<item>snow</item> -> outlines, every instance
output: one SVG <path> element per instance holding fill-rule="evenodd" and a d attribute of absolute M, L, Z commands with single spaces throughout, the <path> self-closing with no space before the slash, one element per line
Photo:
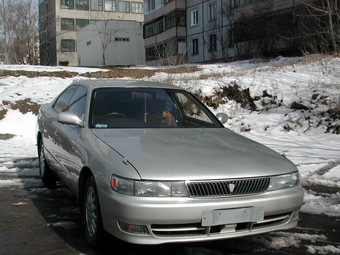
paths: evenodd
<path fill-rule="evenodd" d="M 65 229 L 66 230 L 79 228 L 79 227 L 76 223 L 68 221 L 64 221 L 62 222 L 52 223 L 48 224 L 48 226 L 53 227 L 61 227 Z"/>
<path fill-rule="evenodd" d="M 256 60 L 204 65 L 198 65 L 199 72 L 180 74 L 168 74 L 164 72 L 156 72 L 154 76 L 143 80 L 166 82 L 170 81 L 193 92 L 201 91 L 204 95 L 211 96 L 223 86 L 229 86 L 230 82 L 236 83 L 242 89 L 248 89 L 251 97 L 262 96 L 264 90 L 272 97 L 262 97 L 261 101 L 256 101 L 257 111 L 243 109 L 239 104 L 232 100 L 227 100 L 216 109 L 210 108 L 214 113 L 223 112 L 229 114 L 229 121 L 225 126 L 240 134 L 264 144 L 282 154 L 295 163 L 300 172 L 302 185 L 320 185 L 340 189 L 340 136 L 326 131 L 330 124 L 334 126 L 340 125 L 340 120 L 331 120 L 325 113 L 331 107 L 339 107 L 340 99 L 340 58 L 328 56 L 316 55 L 302 58 L 286 58 L 282 57 L 269 61 Z M 22 175 L 38 176 L 37 150 L 35 137 L 36 123 L 36 116 L 30 112 L 23 114 L 18 110 L 10 109 L 9 105 L 1 106 L 2 101 L 14 102 L 29 98 L 34 102 L 39 104 L 48 103 L 68 85 L 75 79 L 86 79 L 80 75 L 89 72 L 105 71 L 106 69 L 70 67 L 56 67 L 13 65 L 1 65 L 0 70 L 22 70 L 40 72 L 57 72 L 62 71 L 77 72 L 78 76 L 74 78 L 44 77 L 31 78 L 24 76 L 0 76 L 0 111 L 3 106 L 7 111 L 5 118 L 0 121 L 0 134 L 14 134 L 13 138 L 6 140 L 0 140 L 0 173 L 16 174 L 18 178 L 0 180 L 0 187 L 6 187 L 22 185 L 30 185 L 37 188 L 34 192 L 49 192 L 45 189 L 39 189 L 39 180 L 35 178 L 29 178 L 19 179 Z M 326 215 L 330 217 L 339 217 L 340 205 L 340 193 L 330 194 L 321 194 L 305 189 L 304 204 L 301 211 L 308 214 Z M 325 239 L 325 236 L 311 236 L 294 233 L 278 233 L 280 237 L 272 240 L 272 247 L 298 246 L 301 240 Z M 310 245 L 305 247 L 309 254 L 340 253 L 340 249 L 331 245 L 322 247 Z M 304 104 L 310 110 L 294 110 L 289 107 L 294 102 Z M 74 227 L 73 222 L 60 222 L 52 225 L 67 228 Z M 154 67 L 138 67 L 142 69 L 151 69 Z M 269 105 L 270 100 L 276 104 Z M 285 129 L 288 125 L 290 130 Z"/>

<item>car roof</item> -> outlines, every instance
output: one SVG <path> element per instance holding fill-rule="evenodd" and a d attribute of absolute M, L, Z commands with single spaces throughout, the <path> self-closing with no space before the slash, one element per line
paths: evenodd
<path fill-rule="evenodd" d="M 123 88 L 121 87 L 128 88 L 156 88 L 169 89 L 184 90 L 184 89 L 178 86 L 173 85 L 164 83 L 147 81 L 135 80 L 110 79 L 91 79 L 87 80 L 79 80 L 75 81 L 70 85 L 81 85 L 85 86 L 90 90 L 92 90 L 96 88 L 112 88 L 116 87 Z"/>

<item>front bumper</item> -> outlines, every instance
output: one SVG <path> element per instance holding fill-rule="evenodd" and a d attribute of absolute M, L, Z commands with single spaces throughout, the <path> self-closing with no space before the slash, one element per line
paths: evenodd
<path fill-rule="evenodd" d="M 141 244 L 156 244 L 180 242 L 188 242 L 217 240 L 251 235 L 264 233 L 272 231 L 292 228 L 297 225 L 298 217 L 298 212 L 301 207 L 303 200 L 303 190 L 300 186 L 292 188 L 268 192 L 266 193 L 248 196 L 196 199 L 198 198 L 145 198 L 122 195 L 111 190 L 111 188 L 101 183 L 97 183 L 103 221 L 105 230 L 119 239 L 132 243 Z M 146 226 L 148 234 L 133 234 L 122 230 L 117 222 L 141 226 Z M 264 215 L 248 218 L 238 216 L 243 211 L 250 213 L 254 212 Z M 213 215 L 212 218 L 219 217 L 218 219 L 202 220 L 208 215 Z M 221 212 L 220 217 L 219 213 L 211 213 L 214 212 Z"/>

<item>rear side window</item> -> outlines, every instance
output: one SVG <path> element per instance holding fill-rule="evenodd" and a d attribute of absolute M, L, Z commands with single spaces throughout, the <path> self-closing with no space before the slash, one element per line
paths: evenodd
<path fill-rule="evenodd" d="M 78 117 L 80 117 L 85 113 L 86 103 L 87 94 L 87 90 L 85 87 L 81 86 L 79 86 L 77 90 L 74 94 L 70 101 L 66 110 L 70 111 L 78 115 Z"/>
<path fill-rule="evenodd" d="M 72 97 L 78 88 L 78 85 L 74 85 L 76 86 L 72 86 L 67 89 L 62 93 L 54 104 L 53 107 L 58 113 L 66 110 L 69 103 Z"/>

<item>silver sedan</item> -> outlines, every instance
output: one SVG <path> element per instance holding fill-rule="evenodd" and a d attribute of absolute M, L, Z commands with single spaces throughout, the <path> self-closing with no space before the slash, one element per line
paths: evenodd
<path fill-rule="evenodd" d="M 97 245 L 107 232 L 122 240 L 138 244 L 153 244 L 217 240 L 257 234 L 296 227 L 298 220 L 298 213 L 303 201 L 303 190 L 300 183 L 298 170 L 294 164 L 284 157 L 264 146 L 235 133 L 223 126 L 227 119 L 227 114 L 221 113 L 215 116 L 192 94 L 177 86 L 141 81 L 113 80 L 87 80 L 74 82 L 63 91 L 50 103 L 42 106 L 38 115 L 37 132 L 37 140 L 41 179 L 47 183 L 55 181 L 57 176 L 78 196 L 83 216 L 87 241 L 92 245 Z"/>

